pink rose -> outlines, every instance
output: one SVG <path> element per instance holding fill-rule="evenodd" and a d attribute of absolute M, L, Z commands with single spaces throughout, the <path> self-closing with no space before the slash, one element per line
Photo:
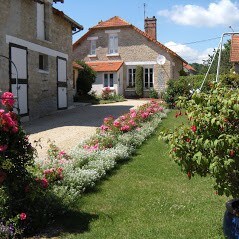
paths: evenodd
<path fill-rule="evenodd" d="M 49 185 L 48 180 L 46 178 L 42 178 L 44 179 L 41 179 L 41 184 L 43 188 L 47 188 Z"/>
<path fill-rule="evenodd" d="M 0 152 L 3 152 L 7 150 L 8 146 L 6 145 L 0 145 Z"/>
<path fill-rule="evenodd" d="M 115 120 L 113 124 L 115 127 L 120 127 L 120 122 L 116 120 Z"/>
<path fill-rule="evenodd" d="M 11 107 L 12 108 L 15 102 L 14 95 L 10 92 L 6 92 L 2 94 L 1 98 L 2 100 L 1 99 L 2 105 L 3 105 L 7 107 Z"/>
<path fill-rule="evenodd" d="M 26 220 L 27 216 L 25 213 L 21 213 L 20 215 L 20 219 L 21 221 Z"/>

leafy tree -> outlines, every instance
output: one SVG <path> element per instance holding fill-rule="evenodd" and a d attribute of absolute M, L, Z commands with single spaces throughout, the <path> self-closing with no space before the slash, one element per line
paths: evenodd
<path fill-rule="evenodd" d="M 92 86 L 92 85 L 95 81 L 96 76 L 96 72 L 89 66 L 83 61 L 78 61 L 77 63 L 83 67 L 83 70 L 79 70 L 79 72 L 77 82 L 77 90 L 78 94 L 85 94 L 85 95 L 91 90 Z"/>
<path fill-rule="evenodd" d="M 143 95 L 143 67 L 141 66 L 137 66 L 136 68 L 135 83 L 135 87 L 136 95 L 140 97 L 144 96 Z"/>
<path fill-rule="evenodd" d="M 230 54 L 231 46 L 231 42 L 229 39 L 223 46 L 221 57 L 220 72 L 220 74 L 225 74 L 229 73 L 233 65 L 230 61 Z M 204 64 L 194 63 L 191 64 L 194 69 L 197 70 L 197 74 L 205 74 L 207 71 L 212 61 L 213 57 L 213 55 L 209 55 L 207 60 L 204 61 Z M 217 52 L 217 55 L 216 55 L 213 63 L 212 64 L 210 72 L 212 74 L 216 74 L 217 70 L 218 60 L 219 56 L 219 52 Z M 215 53 L 215 50 L 214 51 Z"/>

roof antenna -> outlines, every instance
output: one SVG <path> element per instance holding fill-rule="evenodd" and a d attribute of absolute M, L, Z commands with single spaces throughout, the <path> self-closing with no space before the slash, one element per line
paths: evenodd
<path fill-rule="evenodd" d="M 234 32 L 233 28 L 231 27 L 233 26 L 229 26 L 230 29 Z"/>
<path fill-rule="evenodd" d="M 145 21 L 146 11 L 146 3 L 144 3 L 144 19 Z"/>

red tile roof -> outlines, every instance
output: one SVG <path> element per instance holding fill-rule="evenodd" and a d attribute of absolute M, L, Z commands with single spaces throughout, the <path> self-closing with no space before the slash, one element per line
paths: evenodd
<path fill-rule="evenodd" d="M 116 72 L 120 69 L 123 64 L 123 61 L 97 61 L 93 62 L 87 62 L 85 63 L 91 67 L 91 68 L 97 72 Z"/>
<path fill-rule="evenodd" d="M 183 62 L 183 67 L 184 67 L 188 70 L 195 71 L 196 73 L 196 71 L 191 65 L 184 63 Z"/>
<path fill-rule="evenodd" d="M 73 63 L 73 68 L 79 69 L 83 69 L 83 67 L 74 61 L 73 61 L 72 65 Z"/>
<path fill-rule="evenodd" d="M 116 27 L 130 26 L 132 25 L 121 18 L 117 16 L 116 16 L 114 17 L 113 17 L 106 21 L 100 21 L 97 25 L 92 28 L 92 29 L 97 28 L 101 28 Z"/>
<path fill-rule="evenodd" d="M 231 62 L 239 62 L 239 36 L 238 34 L 234 34 L 232 37 L 231 44 L 231 49 L 230 58 Z"/>
<path fill-rule="evenodd" d="M 73 44 L 73 50 L 89 36 L 95 29 L 104 28 L 126 27 L 130 27 L 131 28 L 145 37 L 149 40 L 153 42 L 157 45 L 165 50 L 169 53 L 177 57 L 183 61 L 183 62 L 187 63 L 186 61 L 174 52 L 168 48 L 158 41 L 154 39 L 150 36 L 138 28 L 124 20 L 117 16 L 115 16 L 106 21 L 103 22 L 103 21 L 100 22 L 95 26 L 89 29 L 90 30 Z"/>

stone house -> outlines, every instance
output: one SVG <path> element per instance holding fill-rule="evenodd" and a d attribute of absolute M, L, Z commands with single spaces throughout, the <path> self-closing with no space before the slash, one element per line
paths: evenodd
<path fill-rule="evenodd" d="M 72 34 L 83 29 L 83 27 L 62 12 L 53 7 L 54 2 L 65 2 L 62 0 L 0 0 L 0 76 L 0 89 L 3 91 L 11 91 L 18 96 L 18 102 L 20 114 L 26 120 L 40 117 L 56 110 L 64 109 L 73 104 L 73 81 L 72 76 L 73 72 L 72 61 Z M 8 58 L 13 62 L 11 64 Z"/>
<path fill-rule="evenodd" d="M 183 63 L 183 70 L 189 75 L 196 75 L 197 71 L 190 65 L 185 63 Z"/>
<path fill-rule="evenodd" d="M 239 74 L 239 34 L 233 34 L 231 40 L 231 45 L 230 60 L 233 64 L 234 65 L 234 69 L 235 73 Z"/>
<path fill-rule="evenodd" d="M 95 26 L 89 29 L 89 31 L 73 44 L 73 56 L 75 60 L 83 60 L 97 72 L 97 76 L 96 81 L 93 85 L 93 89 L 100 95 L 103 88 L 107 86 L 126 97 L 130 97 L 135 95 L 135 78 L 136 66 L 141 65 L 144 69 L 144 96 L 148 97 L 150 89 L 154 89 L 158 92 L 165 90 L 168 79 L 175 79 L 179 77 L 179 71 L 183 69 L 183 63 L 187 64 L 187 62 L 174 52 L 165 46 L 157 40 L 157 18 L 145 18 L 145 32 L 141 30 L 117 16 L 106 21 L 101 21 Z"/>

